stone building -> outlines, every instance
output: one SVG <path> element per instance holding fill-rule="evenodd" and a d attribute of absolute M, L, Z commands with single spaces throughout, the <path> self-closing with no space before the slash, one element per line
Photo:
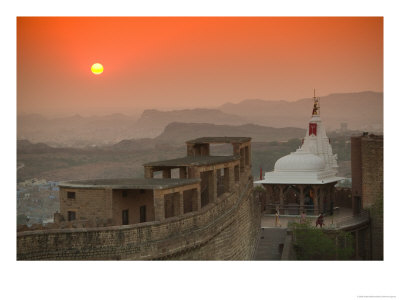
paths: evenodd
<path fill-rule="evenodd" d="M 266 190 L 267 195 L 266 200 L 263 204 L 263 210 L 272 213 L 278 208 L 281 214 L 299 214 L 304 211 L 310 214 L 317 214 L 333 210 L 334 196 L 334 185 L 343 178 L 337 177 L 337 157 L 333 154 L 331 145 L 320 117 L 320 112 L 319 99 L 314 95 L 314 104 L 311 118 L 309 122 L 305 137 L 300 148 L 286 156 L 281 158 L 276 161 L 273 172 L 266 172 L 263 179 L 255 182 L 255 184 L 263 185 Z"/>
<path fill-rule="evenodd" d="M 366 257 L 373 260 L 383 260 L 384 251 L 383 235 L 384 237 L 383 221 L 383 136 L 381 136 L 365 133 L 361 136 L 351 137 L 351 157 L 352 179 L 352 193 L 353 215 L 357 216 L 365 212 L 369 212 L 370 222 L 368 232 L 357 232 L 356 238 L 362 246 L 368 250 Z"/>
<path fill-rule="evenodd" d="M 73 221 L 75 220 L 96 222 L 100 220 L 105 221 L 113 225 L 125 225 L 164 220 L 166 218 L 181 215 L 188 212 L 197 211 L 200 207 L 200 179 L 110 179 L 101 179 L 97 180 L 73 181 L 60 183 L 60 213 L 64 220 Z"/>
<path fill-rule="evenodd" d="M 354 215 L 358 213 L 363 209 L 370 208 L 379 198 L 383 198 L 383 136 L 381 136 L 365 133 L 361 136 L 357 136 L 351 137 L 351 161 L 352 177 L 353 211 Z"/>
<path fill-rule="evenodd" d="M 23 260 L 44 259 L 48 260 L 95 259 L 140 259 L 235 260 L 252 259 L 256 248 L 260 225 L 260 208 L 252 193 L 253 180 L 251 174 L 251 139 L 246 137 L 204 137 L 187 142 L 187 156 L 175 159 L 144 164 L 146 178 L 136 179 L 105 179 L 72 181 L 60 183 L 60 212 L 55 217 L 56 222 L 38 230 L 17 232 L 17 258 Z M 232 155 L 224 156 L 210 156 L 210 145 L 214 143 L 227 143 L 232 145 Z M 174 173 L 179 174 L 178 178 L 171 178 Z M 154 178 L 157 173 L 163 178 Z"/>

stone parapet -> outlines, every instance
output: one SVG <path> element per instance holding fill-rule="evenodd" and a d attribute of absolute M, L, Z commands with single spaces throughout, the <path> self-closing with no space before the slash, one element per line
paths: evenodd
<path fill-rule="evenodd" d="M 52 229 L 21 232 L 17 233 L 17 260 L 24 260 L 145 260 L 152 259 L 217 260 L 236 260 L 251 259 L 255 249 L 260 223 L 260 209 L 252 195 L 252 180 L 251 175 L 246 183 L 236 184 L 234 190 L 219 197 L 215 203 L 211 203 L 199 211 L 188 213 L 183 216 L 132 225 L 102 227 L 104 228 L 80 228 Z"/>

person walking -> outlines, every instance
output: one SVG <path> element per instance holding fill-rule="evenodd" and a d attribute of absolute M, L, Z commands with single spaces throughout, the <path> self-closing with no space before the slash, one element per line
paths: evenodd
<path fill-rule="evenodd" d="M 300 224 L 305 224 L 306 222 L 306 215 L 304 211 L 302 211 L 300 220 Z"/>
<path fill-rule="evenodd" d="M 280 216 L 279 213 L 279 209 L 276 209 L 275 218 L 275 225 L 276 227 L 280 226 L 280 222 L 279 217 Z"/>
<path fill-rule="evenodd" d="M 317 228 L 319 224 L 321 229 L 324 224 L 323 214 L 321 213 L 318 217 L 316 221 L 316 226 Z"/>

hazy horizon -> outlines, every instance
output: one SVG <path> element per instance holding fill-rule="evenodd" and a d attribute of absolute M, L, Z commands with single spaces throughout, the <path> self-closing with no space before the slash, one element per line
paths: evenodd
<path fill-rule="evenodd" d="M 54 118 L 63 118 L 76 116 L 89 117 L 98 117 L 121 114 L 122 115 L 132 117 L 139 117 L 146 110 L 156 110 L 165 112 L 177 110 L 209 109 L 218 109 L 222 105 L 230 103 L 235 104 L 250 100 L 259 100 L 269 102 L 280 102 L 278 101 L 295 102 L 300 101 L 306 99 L 310 99 L 313 97 L 308 97 L 304 98 L 301 98 L 291 101 L 284 99 L 273 99 L 247 98 L 233 102 L 233 101 L 226 102 L 218 105 L 205 107 L 200 106 L 176 107 L 152 107 L 132 109 L 127 111 L 127 110 L 120 109 L 112 111 L 100 112 L 95 113 L 93 112 L 76 111 L 72 111 L 61 113 L 53 113 L 47 114 L 40 111 L 30 111 L 32 112 L 17 111 L 17 116 L 38 115 L 49 119 Z M 368 92 L 378 93 L 382 93 L 384 92 L 376 91 L 367 90 L 363 91 L 359 91 L 349 92 L 354 94 Z M 348 94 L 344 92 L 334 92 L 327 95 L 317 95 L 322 98 L 328 96 L 336 94 Z"/>
<path fill-rule="evenodd" d="M 146 109 L 169 110 L 173 109 L 214 108 L 228 102 L 237 103 L 247 99 L 284 100 L 289 102 L 312 97 L 313 88 L 317 89 L 317 95 L 321 97 L 329 94 L 368 91 L 383 92 L 383 17 L 377 17 L 48 17 L 17 17 L 17 114 L 39 113 L 46 116 L 91 115 L 104 115 L 116 113 L 137 114 Z M 95 61 L 103 64 L 104 72 L 100 75 L 91 74 L 90 67 Z"/>

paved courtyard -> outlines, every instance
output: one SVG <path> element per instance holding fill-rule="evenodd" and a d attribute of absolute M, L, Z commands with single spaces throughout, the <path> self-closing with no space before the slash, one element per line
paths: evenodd
<path fill-rule="evenodd" d="M 288 222 L 300 222 L 300 216 L 286 215 L 281 215 L 279 218 L 279 224 L 277 227 L 275 224 L 275 216 L 266 214 L 261 216 L 261 228 L 276 228 L 278 227 L 283 228 L 287 228 Z M 352 208 L 341 208 L 336 210 L 333 216 L 330 216 L 328 213 L 324 218 L 325 226 L 329 226 L 333 223 L 334 224 L 339 221 L 352 216 Z M 315 225 L 316 216 L 307 216 L 307 219 L 310 220 Z"/>
<path fill-rule="evenodd" d="M 279 225 L 276 227 L 274 215 L 263 215 L 261 219 L 261 232 L 259 237 L 258 246 L 255 255 L 255 260 L 280 260 L 284 242 L 285 242 L 286 232 L 287 226 L 289 222 L 300 222 L 300 216 L 281 215 L 279 219 Z M 338 222 L 352 217 L 352 210 L 349 208 L 341 208 L 337 210 L 333 216 L 325 215 L 324 222 L 326 227 L 334 225 Z M 311 221 L 314 226 L 315 224 L 316 216 L 307 216 L 307 219 Z"/>

